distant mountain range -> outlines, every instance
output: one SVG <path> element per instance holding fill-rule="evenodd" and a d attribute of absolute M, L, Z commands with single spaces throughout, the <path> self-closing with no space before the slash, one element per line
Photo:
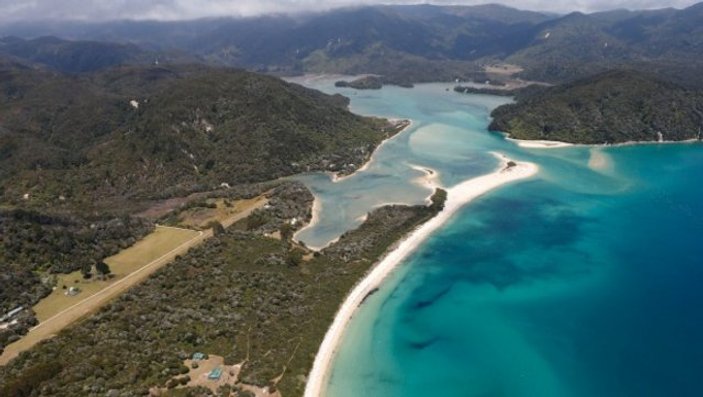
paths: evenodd
<path fill-rule="evenodd" d="M 0 28 L 0 34 L 27 38 L 50 35 L 73 40 L 97 40 L 124 44 L 114 48 L 115 57 L 97 56 L 94 65 L 79 62 L 47 61 L 48 39 L 26 43 L 41 49 L 14 51 L 11 39 L 2 51 L 16 56 L 58 65 L 69 71 L 96 68 L 107 64 L 149 60 L 175 53 L 197 58 L 201 61 L 277 73 L 325 72 L 332 73 L 375 73 L 406 81 L 450 80 L 456 78 L 468 79 L 480 75 L 482 64 L 499 61 L 518 64 L 524 68 L 523 77 L 553 82 L 560 82 L 597 73 L 625 65 L 699 83 L 693 70 L 700 67 L 703 56 L 703 3 L 682 10 L 666 9 L 643 11 L 620 10 L 590 14 L 575 13 L 560 15 L 523 11 L 498 5 L 468 6 L 445 6 L 423 5 L 362 7 L 298 16 L 270 16 L 241 19 L 224 18 L 177 22 L 123 21 L 96 24 L 75 22 L 31 23 L 8 25 Z M 88 51 L 100 53 L 106 50 L 83 42 L 80 47 L 66 49 L 79 58 Z"/>

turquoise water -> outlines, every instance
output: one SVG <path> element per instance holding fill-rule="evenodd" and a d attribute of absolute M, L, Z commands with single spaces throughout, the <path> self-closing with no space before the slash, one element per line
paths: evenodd
<path fill-rule="evenodd" d="M 346 89 L 338 90 L 352 99 L 352 110 L 359 114 L 411 119 L 414 123 L 408 130 L 388 141 L 378 149 L 367 169 L 335 183 L 326 174 L 311 174 L 302 178 L 321 202 L 321 212 L 318 225 L 300 232 L 296 237 L 313 247 L 322 247 L 346 231 L 360 225 L 365 215 L 374 208 L 389 203 L 422 204 L 432 192 L 412 180 L 424 176 L 423 172 L 413 169 L 412 165 L 434 168 L 439 171 L 441 183 L 449 185 L 492 171 L 498 163 L 495 157 L 486 151 L 487 147 L 499 147 L 503 142 L 502 138 L 484 133 L 488 120 L 488 110 L 509 101 L 508 99 L 486 96 L 459 96 L 445 90 L 450 86 L 433 84 L 421 86 L 412 90 L 396 87 L 389 87 L 379 91 L 362 92 Z M 306 81 L 307 85 L 329 92 L 336 92 L 332 80 Z M 418 100 L 424 97 L 431 100 Z"/>
<path fill-rule="evenodd" d="M 703 172 L 703 147 L 697 144 L 527 150 L 485 132 L 488 111 L 501 101 L 495 98 L 458 96 L 439 84 L 411 90 L 390 89 L 352 96 L 354 111 L 410 117 L 418 122 L 418 129 L 408 132 L 407 140 L 413 143 L 415 134 L 421 134 L 419 146 L 399 144 L 392 156 L 399 160 L 411 155 L 414 163 L 439 169 L 446 185 L 495 167 L 486 151 L 496 150 L 541 165 L 538 178 L 499 188 L 468 205 L 412 255 L 362 307 L 352 321 L 334 365 L 327 394 L 331 397 L 362 396 L 410 396 L 443 395 L 484 397 L 583 396 L 703 396 L 703 185 L 697 179 Z M 375 196 L 374 190 L 390 188 L 372 184 L 362 172 L 355 183 L 358 195 Z M 330 193 L 341 207 L 345 199 L 335 185 Z M 330 90 L 329 82 L 317 82 L 318 88 Z M 379 164 L 378 173 L 394 171 Z"/>

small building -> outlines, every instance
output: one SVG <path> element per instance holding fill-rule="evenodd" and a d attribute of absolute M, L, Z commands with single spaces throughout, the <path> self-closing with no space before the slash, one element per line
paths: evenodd
<path fill-rule="evenodd" d="M 7 313 L 7 317 L 10 318 L 11 318 L 20 313 L 23 309 L 23 308 L 24 307 L 20 306 L 16 308 Z"/>
<path fill-rule="evenodd" d="M 0 322 L 3 322 L 8 321 L 18 314 L 24 309 L 22 305 L 8 312 L 3 316 L 0 318 Z"/>
<path fill-rule="evenodd" d="M 204 353 L 200 352 L 197 352 L 193 354 L 192 359 L 194 361 L 200 361 L 205 359 L 205 357 Z"/>
<path fill-rule="evenodd" d="M 81 291 L 78 287 L 72 286 L 73 287 L 69 287 L 69 288 L 65 293 L 66 296 L 74 296 L 78 295 Z"/>
<path fill-rule="evenodd" d="M 211 380 L 219 380 L 222 374 L 222 368 L 220 367 L 215 367 L 208 375 L 208 379 Z"/>

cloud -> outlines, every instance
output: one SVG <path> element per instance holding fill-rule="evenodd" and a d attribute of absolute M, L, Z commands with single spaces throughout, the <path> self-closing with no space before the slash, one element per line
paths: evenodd
<path fill-rule="evenodd" d="M 375 4 L 408 4 L 414 1 L 390 0 L 384 1 L 364 0 L 360 1 L 344 0 L 159 0 L 60 0 L 0 0 L 0 19 L 4 21 L 43 20 L 88 20 L 93 21 L 127 19 L 179 20 L 218 16 L 250 16 L 271 13 L 288 13 L 306 11 L 322 11 L 344 6 Z M 643 9 L 670 7 L 682 8 L 694 4 L 697 0 L 499 0 L 495 1 L 457 0 L 436 0 L 428 2 L 435 4 L 457 4 L 472 5 L 490 2 L 495 2 L 522 9 L 562 12 L 578 11 L 589 12 L 618 8 Z"/>

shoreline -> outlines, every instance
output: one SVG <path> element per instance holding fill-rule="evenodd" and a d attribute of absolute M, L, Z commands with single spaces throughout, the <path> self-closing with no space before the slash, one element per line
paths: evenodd
<path fill-rule="evenodd" d="M 313 192 L 310 193 L 313 195 L 312 214 L 311 218 L 308 223 L 293 234 L 292 241 L 299 244 L 302 242 L 295 237 L 300 233 L 314 226 L 318 223 L 320 215 L 321 209 L 321 203 L 319 197 Z M 320 251 L 323 247 L 315 247 L 306 245 L 305 246 L 309 249 L 316 251 Z"/>
<path fill-rule="evenodd" d="M 399 119 L 389 118 L 388 120 L 392 122 L 407 122 L 407 125 L 392 136 L 384 139 L 374 150 L 372 154 L 366 162 L 359 168 L 352 173 L 347 175 L 339 176 L 338 173 L 327 173 L 330 177 L 332 183 L 337 183 L 345 179 L 353 176 L 360 172 L 365 171 L 373 161 L 381 147 L 389 141 L 399 136 L 410 129 L 414 123 L 412 119 Z M 309 222 L 303 227 L 294 233 L 292 240 L 297 243 L 302 242 L 296 237 L 302 232 L 314 226 L 318 223 L 321 210 L 321 203 L 319 197 L 313 192 L 311 192 L 314 198 L 312 208 L 312 216 Z M 311 246 L 306 245 L 306 247 L 314 251 L 320 251 L 338 240 L 338 238 L 321 247 Z"/>
<path fill-rule="evenodd" d="M 493 152 L 501 161 L 499 168 L 492 173 L 467 180 L 447 190 L 447 199 L 443 210 L 413 231 L 398 243 L 376 263 L 365 277 L 359 281 L 347 296 L 338 311 L 319 348 L 309 375 L 304 394 L 305 397 L 322 397 L 328 383 L 333 362 L 347 327 L 356 311 L 368 295 L 379 288 L 383 282 L 401 262 L 417 249 L 427 238 L 449 220 L 457 211 L 476 198 L 494 189 L 511 182 L 532 177 L 540 170 L 536 164 L 525 162 L 516 162 L 515 166 L 509 167 L 510 159 L 501 154 Z"/>
<path fill-rule="evenodd" d="M 692 139 L 683 140 L 675 141 L 670 140 L 656 141 L 630 141 L 618 143 L 607 144 L 603 144 L 587 145 L 590 146 L 615 147 L 627 146 L 642 145 L 660 145 L 683 144 L 691 144 L 698 143 L 703 141 L 699 139 L 694 138 Z"/>
<path fill-rule="evenodd" d="M 506 141 L 507 140 L 514 143 L 518 146 L 522 148 L 533 149 L 544 149 L 561 148 L 568 147 L 577 146 L 577 144 L 559 141 L 543 140 L 524 140 L 506 137 Z"/>
<path fill-rule="evenodd" d="M 373 151 L 371 155 L 364 164 L 353 172 L 349 174 L 340 176 L 339 172 L 330 172 L 331 178 L 331 183 L 337 183 L 342 181 L 355 175 L 360 172 L 367 170 L 377 154 L 380 148 L 384 145 L 389 141 L 399 136 L 411 128 L 414 124 L 413 120 L 409 119 L 402 119 L 388 118 L 389 121 L 393 123 L 398 124 L 407 122 L 408 123 L 395 134 L 381 141 L 377 147 Z"/>
<path fill-rule="evenodd" d="M 412 164 L 408 164 L 409 167 L 417 171 L 424 173 L 425 175 L 416 178 L 411 181 L 419 186 L 429 189 L 430 193 L 425 201 L 428 205 L 432 203 L 432 197 L 435 192 L 436 188 L 440 187 L 439 183 L 438 183 L 440 176 L 439 172 L 433 169 L 428 167 L 424 167 Z M 382 206 L 389 205 L 387 204 L 383 204 Z"/>
<path fill-rule="evenodd" d="M 692 144 L 702 142 L 703 144 L 703 140 L 696 139 L 692 139 L 676 141 L 669 140 L 659 141 L 629 141 L 617 143 L 600 143 L 596 144 L 576 143 L 572 143 L 559 141 L 543 140 L 525 140 L 507 137 L 505 138 L 507 140 L 522 148 L 529 149 L 551 149 L 573 147 L 589 147 L 593 148 L 606 147 L 620 147 L 640 145 L 660 145 L 683 144 Z"/>

